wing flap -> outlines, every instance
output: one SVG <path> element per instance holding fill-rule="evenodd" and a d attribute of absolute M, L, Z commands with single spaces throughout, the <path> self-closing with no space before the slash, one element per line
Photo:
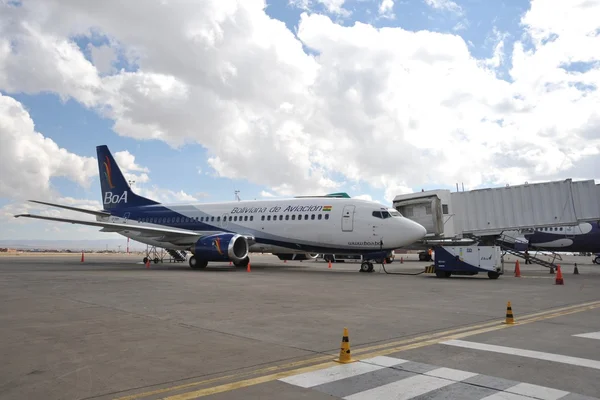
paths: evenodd
<path fill-rule="evenodd" d="M 55 207 L 62 208 L 70 210 L 89 214 L 104 217 L 112 215 L 108 212 L 99 210 L 90 210 L 76 207 L 70 206 L 54 203 L 46 202 L 35 200 L 28 200 L 31 202 Z"/>

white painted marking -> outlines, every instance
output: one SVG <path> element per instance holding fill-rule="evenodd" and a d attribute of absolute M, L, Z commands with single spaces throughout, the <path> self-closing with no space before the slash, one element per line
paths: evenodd
<path fill-rule="evenodd" d="M 461 381 L 479 375 L 476 373 L 469 372 L 448 368 L 439 368 L 432 371 L 425 373 L 425 375 L 433 376 L 435 377 L 447 379 L 455 381 Z"/>
<path fill-rule="evenodd" d="M 376 357 L 365 359 L 359 360 L 362 362 L 376 365 L 386 367 L 391 367 L 402 364 L 408 362 L 408 360 L 385 356 L 376 356 Z"/>
<path fill-rule="evenodd" d="M 386 368 L 392 365 L 398 365 L 406 362 L 408 360 L 396 359 L 392 362 L 391 357 L 380 358 L 382 357 L 375 357 L 366 361 L 371 360 L 376 362 L 372 363 L 359 361 L 349 364 L 341 364 L 321 370 L 313 371 L 280 379 L 280 381 L 306 388 L 312 387 L 326 383 L 328 383 L 347 378 Z"/>
<path fill-rule="evenodd" d="M 498 392 L 486 397 L 485 397 L 479 400 L 532 400 L 532 398 L 530 397 L 523 396 L 516 394 L 505 392 Z"/>
<path fill-rule="evenodd" d="M 455 383 L 454 381 L 434 377 L 423 375 L 417 375 L 368 390 L 351 395 L 343 398 L 349 400 L 384 400 L 388 399 L 401 400 L 406 400 Z"/>
<path fill-rule="evenodd" d="M 506 392 L 532 397 L 537 399 L 548 400 L 556 400 L 569 394 L 570 392 L 555 389 L 531 384 L 525 383 L 520 383 L 516 385 L 505 390 Z"/>
<path fill-rule="evenodd" d="M 580 334 L 573 335 L 573 336 L 578 337 L 600 340 L 600 330 L 599 332 L 595 332 Z"/>
<path fill-rule="evenodd" d="M 501 346 L 456 340 L 445 341 L 440 343 L 442 344 L 466 348 L 493 352 L 512 355 L 543 360 L 567 364 L 579 366 L 596 369 L 600 369 L 600 361 L 556 354 Z"/>

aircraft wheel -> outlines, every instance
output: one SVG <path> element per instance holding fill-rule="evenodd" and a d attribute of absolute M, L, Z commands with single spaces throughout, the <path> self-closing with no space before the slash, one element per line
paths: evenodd
<path fill-rule="evenodd" d="M 202 269 L 207 267 L 208 262 L 203 260 L 198 260 L 195 256 L 191 256 L 189 260 L 189 264 L 192 269 Z"/>
<path fill-rule="evenodd" d="M 242 260 L 239 262 L 234 262 L 233 264 L 237 267 L 247 267 L 250 262 L 250 261 L 249 257 L 246 257 L 246 258 Z"/>
<path fill-rule="evenodd" d="M 599 264 L 600 264 L 600 256 L 598 256 L 594 259 L 594 263 Z"/>
<path fill-rule="evenodd" d="M 368 272 L 373 272 L 374 268 L 373 264 L 369 262 Z"/>
<path fill-rule="evenodd" d="M 365 261 L 361 263 L 360 272 L 370 272 L 370 269 L 371 271 L 373 267 L 371 263 Z"/>
<path fill-rule="evenodd" d="M 155 260 L 153 260 L 155 264 L 158 264 L 160 260 L 157 256 L 156 258 L 153 259 Z"/>
<path fill-rule="evenodd" d="M 148 257 L 144 257 L 143 260 L 143 262 L 145 265 L 148 261 L 149 260 Z"/>

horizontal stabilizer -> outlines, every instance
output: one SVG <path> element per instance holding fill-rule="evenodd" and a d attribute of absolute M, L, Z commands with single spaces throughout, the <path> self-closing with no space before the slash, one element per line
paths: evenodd
<path fill-rule="evenodd" d="M 112 215 L 108 212 L 99 210 L 91 210 L 75 207 L 59 204 L 40 201 L 34 200 L 28 200 L 31 202 L 46 205 L 52 206 L 56 207 L 70 210 L 89 214 L 104 217 Z"/>

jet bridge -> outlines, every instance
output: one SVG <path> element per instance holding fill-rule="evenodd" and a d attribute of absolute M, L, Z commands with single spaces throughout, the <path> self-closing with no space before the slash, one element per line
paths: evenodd
<path fill-rule="evenodd" d="M 396 196 L 392 206 L 406 217 L 419 223 L 427 229 L 427 238 L 452 238 L 496 236 L 508 231 L 531 229 L 549 226 L 566 226 L 588 221 L 600 221 L 600 185 L 596 185 L 594 180 L 575 181 L 567 180 L 484 189 L 461 192 L 451 192 L 447 190 L 434 190 Z"/>

